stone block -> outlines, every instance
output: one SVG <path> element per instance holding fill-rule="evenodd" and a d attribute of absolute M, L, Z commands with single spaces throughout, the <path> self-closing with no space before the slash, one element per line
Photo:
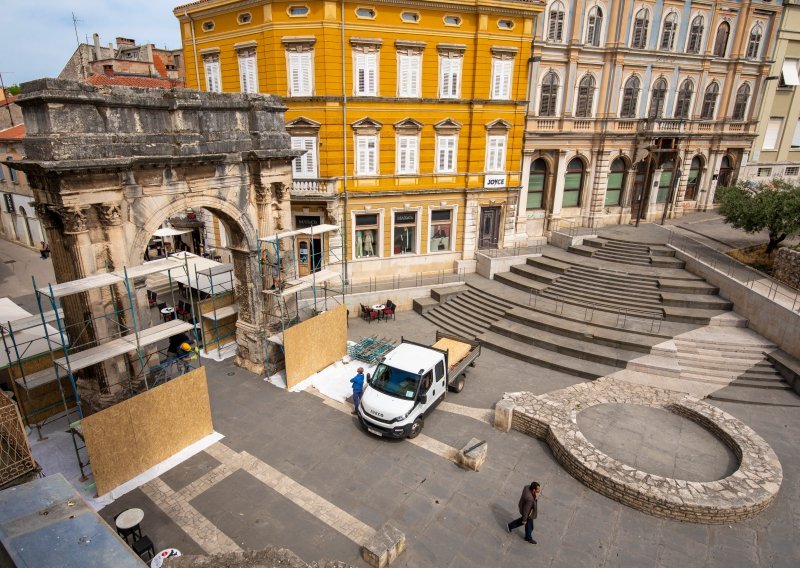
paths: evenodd
<path fill-rule="evenodd" d="M 427 297 L 429 298 L 418 298 L 413 300 L 413 310 L 421 315 L 434 308 L 440 305 L 437 300 Z"/>
<path fill-rule="evenodd" d="M 512 423 L 514 404 L 511 400 L 503 399 L 496 404 L 495 408 L 494 427 L 502 431 L 506 432 L 510 431 Z"/>
<path fill-rule="evenodd" d="M 361 556 L 367 563 L 375 568 L 383 568 L 390 565 L 405 549 L 406 545 L 406 539 L 404 534 L 390 523 L 385 523 L 361 548 Z"/>
<path fill-rule="evenodd" d="M 456 463 L 465 469 L 469 469 L 474 471 L 478 471 L 485 461 L 488 453 L 488 442 L 473 438 L 456 454 Z"/>

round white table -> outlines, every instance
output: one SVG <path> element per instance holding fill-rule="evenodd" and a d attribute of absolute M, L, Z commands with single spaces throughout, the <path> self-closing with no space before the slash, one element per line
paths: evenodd
<path fill-rule="evenodd" d="M 372 306 L 372 309 L 376 311 L 381 312 L 385 309 L 386 306 L 383 304 L 377 304 Z"/>
<path fill-rule="evenodd" d="M 136 527 L 143 520 L 144 512 L 138 508 L 131 508 L 120 513 L 117 517 L 115 523 L 117 528 L 121 530 L 127 530 Z"/>
<path fill-rule="evenodd" d="M 174 319 L 174 315 L 175 309 L 172 307 L 166 307 L 160 310 L 163 320 L 168 321 Z"/>
<path fill-rule="evenodd" d="M 169 557 L 182 556 L 181 552 L 177 549 L 173 548 L 169 548 L 164 550 L 163 550 L 154 556 L 150 563 L 151 568 L 161 568 L 162 565 L 165 559 Z"/>

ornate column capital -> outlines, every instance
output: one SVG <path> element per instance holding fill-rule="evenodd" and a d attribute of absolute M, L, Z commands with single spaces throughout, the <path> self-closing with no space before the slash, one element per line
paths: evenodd
<path fill-rule="evenodd" d="M 88 231 L 86 217 L 86 212 L 87 208 L 76 207 L 72 207 L 58 207 L 56 210 L 63 222 L 64 226 L 64 234 L 76 234 Z"/>
<path fill-rule="evenodd" d="M 111 226 L 116 226 L 121 224 L 120 207 L 118 203 L 103 203 L 93 205 L 97 213 L 99 220 L 104 227 Z"/>
<path fill-rule="evenodd" d="M 56 212 L 54 207 L 50 205 L 41 203 L 35 203 L 34 208 L 35 206 L 36 213 L 39 220 L 45 230 L 57 228 L 58 224 L 57 212 Z"/>

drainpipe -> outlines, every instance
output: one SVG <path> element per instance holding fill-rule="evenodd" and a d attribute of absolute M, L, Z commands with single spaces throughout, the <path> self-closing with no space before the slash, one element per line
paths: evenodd
<path fill-rule="evenodd" d="M 183 15 L 189 19 L 190 25 L 194 58 L 195 69 L 196 73 L 197 89 L 199 91 L 201 90 L 200 86 L 199 65 L 197 55 L 197 51 L 196 40 L 194 30 L 194 26 L 192 17 L 191 17 L 186 10 Z"/>
<path fill-rule="evenodd" d="M 347 144 L 347 103 L 346 80 L 345 28 L 345 0 L 341 0 L 341 62 L 342 74 L 341 78 L 343 102 L 342 101 L 343 147 L 343 174 L 342 178 L 344 202 L 344 212 L 343 219 L 344 235 L 342 240 L 344 263 L 343 261 L 344 273 L 344 290 L 346 290 L 346 285 L 349 281 L 348 262 L 349 254 L 348 252 L 349 224 L 348 191 L 347 182 L 348 161 Z"/>

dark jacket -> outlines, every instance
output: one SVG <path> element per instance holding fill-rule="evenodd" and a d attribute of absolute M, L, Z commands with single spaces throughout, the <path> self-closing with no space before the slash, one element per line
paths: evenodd
<path fill-rule="evenodd" d="M 523 489 L 521 497 L 518 506 L 522 518 L 525 519 L 531 518 L 536 520 L 538 512 L 537 500 L 527 485 Z"/>

